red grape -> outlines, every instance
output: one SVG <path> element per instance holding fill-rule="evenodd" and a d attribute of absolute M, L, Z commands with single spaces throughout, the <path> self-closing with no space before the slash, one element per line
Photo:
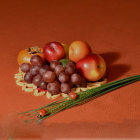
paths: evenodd
<path fill-rule="evenodd" d="M 48 92 L 49 92 L 53 95 L 55 95 L 60 93 L 60 86 L 59 82 L 55 81 L 51 83 L 48 83 L 47 88 Z"/>
<path fill-rule="evenodd" d="M 82 79 L 81 78 L 81 83 L 79 85 L 75 85 L 78 87 L 86 87 L 87 85 L 87 80 L 86 82 L 85 78 L 81 77 Z"/>
<path fill-rule="evenodd" d="M 39 85 L 41 80 L 42 80 L 42 76 L 38 74 L 39 75 L 37 75 L 33 78 L 32 83 L 37 86 Z"/>
<path fill-rule="evenodd" d="M 56 66 L 61 64 L 60 63 L 60 62 L 56 60 L 52 61 L 50 64 L 50 68 L 54 71 Z"/>
<path fill-rule="evenodd" d="M 39 88 L 45 90 L 47 89 L 47 83 L 46 82 L 42 80 L 39 84 Z"/>
<path fill-rule="evenodd" d="M 74 73 L 75 73 L 75 64 L 73 62 L 69 62 L 68 64 L 67 62 L 65 69 L 65 73 L 70 75 Z"/>
<path fill-rule="evenodd" d="M 70 80 L 68 83 L 72 89 L 74 86 L 74 85 Z"/>
<path fill-rule="evenodd" d="M 63 83 L 66 82 L 70 81 L 69 80 L 69 75 L 64 73 L 65 72 L 61 73 L 60 73 L 58 77 L 59 81 Z"/>
<path fill-rule="evenodd" d="M 30 61 L 33 66 L 35 65 L 40 66 L 44 65 L 43 64 L 43 61 L 41 57 L 38 55 L 34 55 L 32 56 Z"/>
<path fill-rule="evenodd" d="M 33 75 L 29 72 L 27 72 L 24 76 L 24 81 L 27 83 L 32 83 Z"/>
<path fill-rule="evenodd" d="M 44 73 L 43 76 L 43 80 L 46 82 L 51 82 L 55 81 L 56 75 L 55 73 L 51 71 L 48 71 Z"/>
<path fill-rule="evenodd" d="M 20 67 L 21 71 L 27 73 L 25 72 L 29 72 L 32 66 L 30 65 L 32 64 L 27 63 L 23 63 Z"/>
<path fill-rule="evenodd" d="M 39 73 L 39 74 L 43 76 L 43 74 L 47 72 L 48 71 L 44 68 L 40 68 Z"/>
<path fill-rule="evenodd" d="M 33 66 L 30 70 L 31 74 L 34 76 L 38 74 L 39 74 L 40 67 L 36 65 L 37 66 Z"/>
<path fill-rule="evenodd" d="M 64 72 L 64 67 L 62 65 L 58 65 L 55 67 L 55 71 L 56 75 L 58 75 L 63 72 Z"/>
<path fill-rule="evenodd" d="M 76 73 L 75 73 L 71 75 L 71 82 L 76 85 L 81 83 L 82 79 L 80 75 Z"/>
<path fill-rule="evenodd" d="M 65 73 L 70 75 L 74 73 L 75 73 L 75 68 L 71 66 L 67 67 L 66 66 Z"/>
<path fill-rule="evenodd" d="M 70 85 L 67 83 L 61 83 L 61 92 L 64 93 L 69 93 L 71 89 Z"/>
<path fill-rule="evenodd" d="M 69 67 L 73 67 L 75 70 L 75 64 L 74 63 L 70 61 L 70 62 L 67 63 L 65 67 L 68 68 Z"/>

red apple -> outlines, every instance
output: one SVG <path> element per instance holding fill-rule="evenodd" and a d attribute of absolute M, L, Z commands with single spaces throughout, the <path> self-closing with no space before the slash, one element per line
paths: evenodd
<path fill-rule="evenodd" d="M 49 42 L 51 43 L 47 43 L 44 48 L 43 53 L 44 51 L 44 55 L 46 59 L 46 60 L 50 62 L 54 60 L 59 60 L 65 57 L 65 52 L 64 47 L 60 44 L 62 43 L 56 42 Z"/>
<path fill-rule="evenodd" d="M 92 54 L 88 55 L 82 59 L 77 62 L 76 67 L 77 71 L 83 75 L 88 81 L 95 81 L 99 80 L 105 75 L 106 69 L 106 64 L 104 60 L 100 55 L 95 54 Z"/>

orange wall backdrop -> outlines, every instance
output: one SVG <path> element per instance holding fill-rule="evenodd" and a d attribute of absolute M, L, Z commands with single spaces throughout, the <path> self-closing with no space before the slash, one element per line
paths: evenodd
<path fill-rule="evenodd" d="M 42 139 L 64 138 L 71 137 L 69 138 L 112 137 L 140 137 L 140 83 L 138 82 L 112 92 L 84 105 L 67 110 L 60 113 L 44 121 L 40 124 L 26 124 L 16 116 L 16 113 L 39 107 L 48 103 L 49 101 L 44 97 L 37 97 L 33 96 L 33 93 L 26 93 L 22 91 L 20 87 L 16 86 L 15 82 L 14 75 L 18 70 L 17 55 L 20 50 L 35 45 L 42 47 L 48 42 L 53 41 L 59 41 L 69 44 L 75 40 L 80 40 L 87 41 L 91 47 L 93 52 L 100 54 L 105 58 L 108 68 L 108 80 L 111 81 L 134 75 L 139 74 L 140 70 L 140 8 L 139 10 L 140 0 L 66 0 L 2 0 L 0 3 L 0 57 L 0 95 L 0 138 L 37 138 Z"/>

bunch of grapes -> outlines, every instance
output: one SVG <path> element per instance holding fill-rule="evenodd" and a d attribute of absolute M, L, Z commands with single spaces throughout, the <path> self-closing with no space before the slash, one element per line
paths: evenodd
<path fill-rule="evenodd" d="M 75 87 L 86 87 L 86 80 L 80 75 L 76 72 L 75 63 L 71 62 L 68 62 L 65 67 L 62 66 L 59 61 L 53 61 L 48 64 L 45 63 L 40 56 L 36 55 L 33 55 L 30 60 L 31 64 L 27 63 L 23 63 L 20 67 L 21 71 L 25 73 L 24 77 L 24 81 L 27 83 L 32 83 L 39 88 L 43 90 L 46 90 L 52 94 L 50 95 L 56 95 L 60 93 L 60 92 L 68 94 L 74 86 Z"/>

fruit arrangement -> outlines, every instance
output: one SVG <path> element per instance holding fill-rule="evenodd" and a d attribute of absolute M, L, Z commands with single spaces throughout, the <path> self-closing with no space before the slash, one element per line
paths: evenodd
<path fill-rule="evenodd" d="M 88 44 L 82 41 L 75 41 L 68 45 L 57 42 L 50 42 L 46 44 L 44 48 L 33 47 L 20 51 L 17 58 L 19 66 L 19 72 L 15 76 L 17 85 L 21 86 L 25 92 L 34 92 L 34 96 L 40 96 L 45 95 L 49 99 L 54 99 L 60 96 L 66 97 L 68 96 L 72 98 L 76 98 L 75 93 L 96 87 L 98 87 L 106 83 L 107 79 L 105 78 L 106 68 L 106 64 L 104 60 L 101 56 L 96 54 L 92 54 L 90 48 Z"/>
<path fill-rule="evenodd" d="M 15 76 L 17 85 L 21 86 L 25 92 L 34 92 L 34 96 L 40 96 L 45 95 L 49 99 L 54 99 L 62 94 L 63 98 L 35 109 L 24 112 L 18 113 L 26 118 L 26 122 L 34 121 L 35 120 L 38 122 L 54 115 L 57 113 L 72 107 L 86 103 L 109 92 L 124 86 L 135 82 L 140 80 L 140 75 L 133 76 L 115 81 L 106 84 L 107 78 L 105 77 L 106 71 L 106 64 L 104 60 L 100 55 L 91 53 L 90 48 L 88 44 L 82 41 L 74 41 L 68 46 L 64 44 L 57 42 L 51 42 L 46 44 L 44 48 L 32 47 L 21 51 L 18 55 L 19 72 Z"/>

